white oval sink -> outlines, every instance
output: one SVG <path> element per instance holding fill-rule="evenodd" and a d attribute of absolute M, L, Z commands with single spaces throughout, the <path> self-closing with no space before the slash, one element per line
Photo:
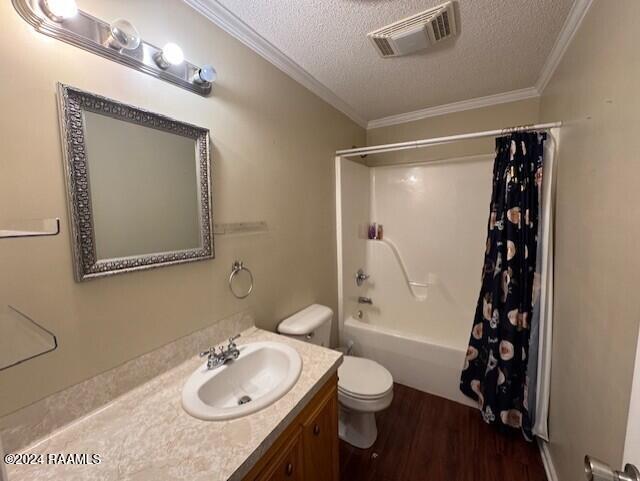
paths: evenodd
<path fill-rule="evenodd" d="M 206 361 L 190 376 L 182 391 L 182 405 L 186 412 L 195 417 L 204 420 L 226 420 L 244 416 L 264 408 L 276 401 L 290 390 L 296 382 L 302 369 L 302 361 L 297 351 L 288 345 L 276 342 L 256 342 L 239 346 L 240 354 L 237 359 L 215 369 L 207 370 Z"/>

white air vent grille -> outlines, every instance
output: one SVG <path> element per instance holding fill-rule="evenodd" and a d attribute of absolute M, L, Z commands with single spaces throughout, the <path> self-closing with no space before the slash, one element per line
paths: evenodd
<path fill-rule="evenodd" d="M 368 34 L 368 35 L 379 54 L 383 57 L 390 57 L 404 55 L 418 51 L 440 42 L 457 34 L 453 2 L 449 1 L 441 5 L 396 22 Z"/>
<path fill-rule="evenodd" d="M 373 38 L 374 41 L 378 49 L 379 49 L 383 56 L 389 56 L 394 54 L 393 50 L 389 42 L 386 38 Z"/>

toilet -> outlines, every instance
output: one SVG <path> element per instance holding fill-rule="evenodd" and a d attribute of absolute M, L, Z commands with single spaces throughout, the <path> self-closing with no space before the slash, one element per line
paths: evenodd
<path fill-rule="evenodd" d="M 384 410 L 391 404 L 393 397 L 393 378 L 388 370 L 373 360 L 353 356 L 345 355 L 342 364 L 338 370 L 339 438 L 358 448 L 366 449 L 373 445 L 377 437 L 375 413 Z M 313 304 L 280 322 L 277 329 L 280 334 L 318 345 L 329 347 L 333 311 L 329 307 Z"/>

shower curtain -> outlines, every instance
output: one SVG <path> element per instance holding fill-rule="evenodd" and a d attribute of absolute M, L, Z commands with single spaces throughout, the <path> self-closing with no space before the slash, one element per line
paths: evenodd
<path fill-rule="evenodd" d="M 536 384 L 531 386 L 528 375 L 531 323 L 538 320 L 533 318 L 534 280 L 540 280 L 536 273 L 538 252 L 539 214 L 545 133 L 521 132 L 496 139 L 496 155 L 493 172 L 493 185 L 481 287 L 464 367 L 461 375 L 460 388 L 463 393 L 477 401 L 485 422 L 507 429 L 520 429 L 528 440 L 532 438 L 533 413 L 530 409 L 529 388 L 536 389 Z M 531 347 L 537 360 L 537 337 Z"/>

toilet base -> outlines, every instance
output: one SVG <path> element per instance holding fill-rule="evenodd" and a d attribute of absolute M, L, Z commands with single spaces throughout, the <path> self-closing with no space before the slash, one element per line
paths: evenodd
<path fill-rule="evenodd" d="M 362 449 L 370 448 L 375 442 L 378 434 L 374 412 L 362 412 L 354 411 L 340 405 L 339 412 L 339 436 L 342 440 L 355 447 Z"/>

